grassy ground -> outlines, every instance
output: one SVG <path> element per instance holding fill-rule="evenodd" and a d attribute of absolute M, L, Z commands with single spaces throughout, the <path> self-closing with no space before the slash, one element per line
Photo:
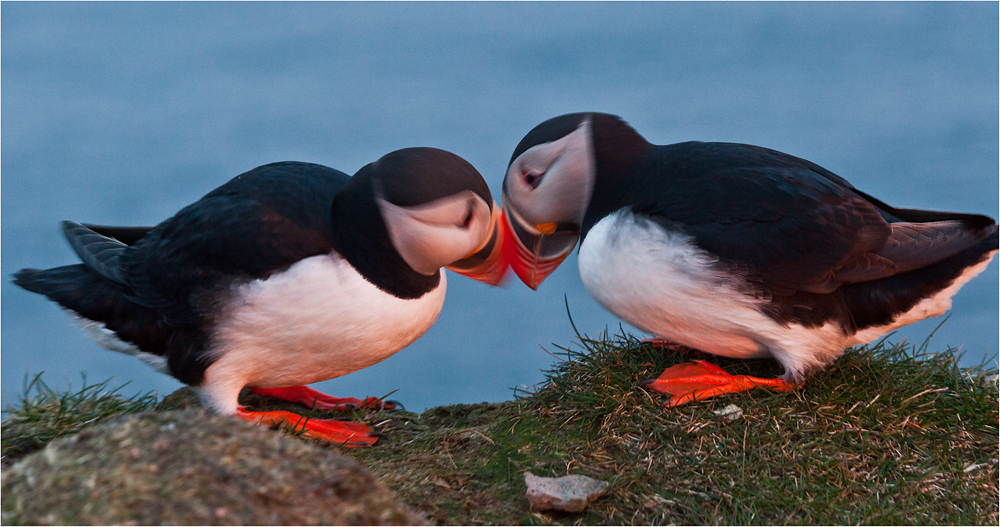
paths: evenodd
<path fill-rule="evenodd" d="M 150 394 L 140 395 L 130 398 L 123 397 L 118 394 L 121 388 L 109 390 L 106 382 L 88 385 L 85 376 L 82 381 L 83 387 L 77 391 L 57 392 L 46 385 L 39 374 L 25 383 L 24 392 L 14 406 L 3 411 L 8 415 L 2 426 L 2 466 L 6 467 L 14 460 L 42 448 L 55 438 L 75 433 L 84 428 L 117 416 L 152 409 L 157 403 L 157 396 Z"/>
<path fill-rule="evenodd" d="M 557 352 L 559 361 L 538 390 L 506 403 L 443 406 L 418 414 L 397 410 L 338 416 L 364 420 L 384 435 L 377 447 L 345 451 L 384 480 L 404 502 L 441 524 L 998 524 L 998 398 L 994 371 L 958 368 L 954 350 L 933 354 L 911 347 L 881 344 L 850 351 L 830 369 L 809 379 L 803 389 L 789 393 L 756 391 L 663 410 L 663 397 L 638 387 L 641 381 L 658 376 L 664 368 L 691 358 L 707 358 L 731 372 L 767 376 L 781 373 L 774 361 L 728 361 L 687 352 L 663 352 L 624 334 L 609 338 L 580 338 L 580 345 Z M 528 470 L 540 476 L 589 475 L 612 483 L 608 493 L 583 514 L 529 513 L 522 473 Z M 42 398 L 25 400 L 3 425 L 4 458 L 24 455 L 27 445 L 41 446 L 56 433 L 80 428 L 42 415 L 74 413 L 59 408 L 61 395 L 42 392 Z M 106 406 L 111 414 L 150 404 L 143 398 Z M 272 401 L 250 399 L 244 402 L 263 408 L 284 407 Z M 740 408 L 740 416 L 716 415 L 731 404 Z"/>

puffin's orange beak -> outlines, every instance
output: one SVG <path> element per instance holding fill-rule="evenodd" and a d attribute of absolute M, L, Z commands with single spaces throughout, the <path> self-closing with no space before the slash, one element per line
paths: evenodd
<path fill-rule="evenodd" d="M 467 255 L 458 261 L 446 267 L 447 269 L 490 285 L 498 285 L 506 273 L 508 266 L 504 248 L 505 242 L 505 230 L 503 226 L 502 213 L 499 206 L 494 202 L 490 223 L 487 234 L 481 244 Z"/>
<path fill-rule="evenodd" d="M 505 200 L 504 211 L 502 216 L 505 242 L 504 246 L 505 258 L 518 277 L 531 289 L 536 290 L 540 283 L 558 267 L 574 248 L 579 237 L 578 230 L 572 226 L 564 227 L 556 223 L 548 223 L 531 226 L 509 207 Z"/>

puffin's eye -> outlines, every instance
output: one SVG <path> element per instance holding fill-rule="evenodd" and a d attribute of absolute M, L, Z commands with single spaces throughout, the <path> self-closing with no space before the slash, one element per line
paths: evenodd
<path fill-rule="evenodd" d="M 473 217 L 473 205 L 470 203 L 467 209 L 467 211 L 463 219 L 461 226 L 463 229 L 467 229 L 470 227 Z"/>
<path fill-rule="evenodd" d="M 526 184 L 533 188 L 537 188 L 543 175 L 532 171 L 528 171 L 523 174 L 523 178 Z"/>

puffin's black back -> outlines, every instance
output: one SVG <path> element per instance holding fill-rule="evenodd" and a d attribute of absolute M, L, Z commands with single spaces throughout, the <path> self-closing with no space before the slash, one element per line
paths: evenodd
<path fill-rule="evenodd" d="M 213 307 L 191 302 L 203 293 L 211 293 L 231 286 L 233 281 L 265 278 L 307 257 L 330 252 L 333 247 L 333 231 L 331 205 L 336 194 L 350 179 L 346 174 L 320 165 L 292 162 L 265 165 L 236 177 L 157 226 L 132 246 L 121 259 L 127 284 L 135 291 L 141 302 L 163 314 L 168 325 L 182 326 L 201 323 L 204 313 Z"/>

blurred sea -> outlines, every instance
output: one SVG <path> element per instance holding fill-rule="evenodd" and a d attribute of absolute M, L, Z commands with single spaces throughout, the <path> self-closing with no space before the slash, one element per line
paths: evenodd
<path fill-rule="evenodd" d="M 298 160 L 324 164 L 350 173 L 393 149 L 431 145 L 461 154 L 481 171 L 496 196 L 512 149 L 527 131 L 542 120 L 567 112 L 593 110 L 619 114 L 658 145 L 689 140 L 742 142 L 766 146 L 814 161 L 892 205 L 998 215 L 998 7 L 997 3 L 4 3 L 0 7 L 2 178 L 2 397 L 6 406 L 21 392 L 25 375 L 45 371 L 43 380 L 56 387 L 110 379 L 127 393 L 155 391 L 165 396 L 180 384 L 133 359 L 93 345 L 56 305 L 12 286 L 8 277 L 19 268 L 61 266 L 76 261 L 57 230 L 60 219 L 123 225 L 154 225 L 237 174 L 271 161 Z M 580 283 L 574 255 L 534 293 L 515 280 L 494 289 L 451 274 L 447 299 L 439 322 L 418 342 L 379 365 L 316 386 L 338 396 L 392 395 L 413 411 L 443 404 L 511 399 L 511 388 L 534 385 L 555 360 L 540 347 L 567 346 L 575 339 L 563 305 L 566 296 L 577 327 L 587 335 L 618 331 L 620 321 L 593 302 Z M 930 349 L 963 346 L 966 365 L 995 360 L 998 342 L 998 267 L 995 263 L 956 296 L 951 317 L 932 339 Z M 920 344 L 941 320 L 931 320 L 903 328 L 894 337 Z"/>

